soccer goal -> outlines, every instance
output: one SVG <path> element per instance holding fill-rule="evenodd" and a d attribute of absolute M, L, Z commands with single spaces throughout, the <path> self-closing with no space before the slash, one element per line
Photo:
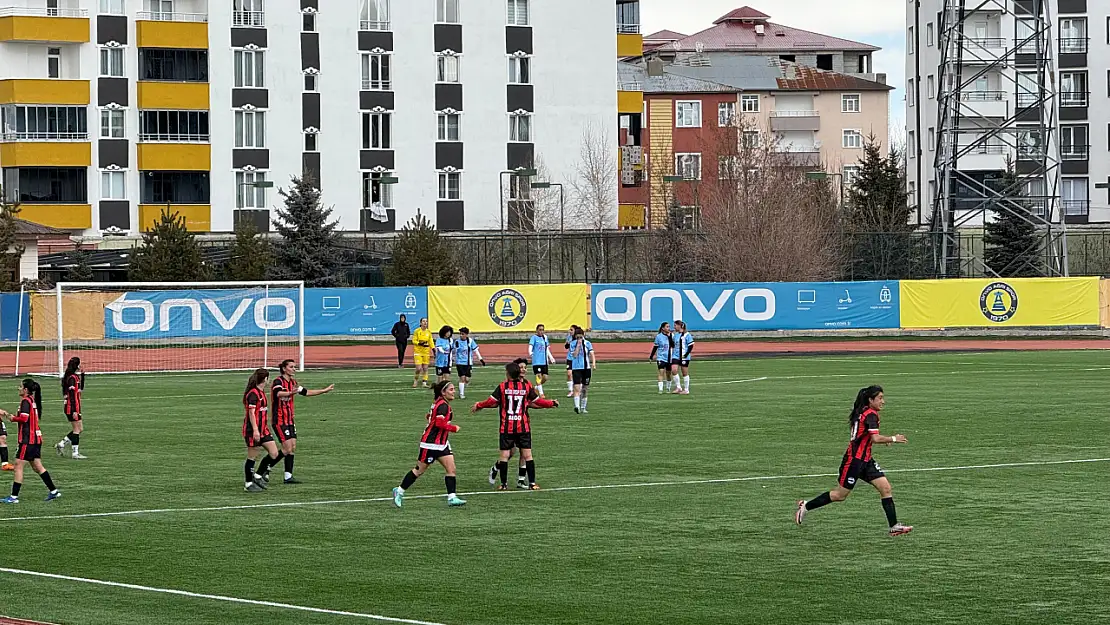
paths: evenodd
<path fill-rule="evenodd" d="M 303 371 L 304 363 L 304 282 L 270 282 L 197 282 L 189 283 L 127 282 L 113 283 L 58 283 L 53 291 L 40 292 L 31 297 L 32 344 L 44 345 L 40 365 L 32 353 L 24 352 L 29 368 L 44 375 L 61 376 L 70 357 L 80 356 L 83 369 L 90 373 L 124 373 L 246 370 L 273 366 L 285 359 L 295 359 Z"/>

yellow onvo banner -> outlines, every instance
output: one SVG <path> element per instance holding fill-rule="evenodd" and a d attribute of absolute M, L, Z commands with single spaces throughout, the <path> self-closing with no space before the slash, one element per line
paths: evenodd
<path fill-rule="evenodd" d="M 63 298 L 63 334 L 65 340 L 102 340 L 105 335 L 105 307 L 123 294 L 119 292 L 67 292 Z M 56 298 L 54 291 L 30 294 L 31 314 L 31 340 L 57 341 L 58 336 Z"/>
<path fill-rule="evenodd" d="M 444 324 L 455 328 L 466 327 L 475 333 L 532 332 L 538 324 L 544 324 L 548 330 L 560 331 L 569 329 L 572 324 L 587 328 L 589 286 L 585 284 L 559 284 L 551 285 L 465 286 L 428 287 L 429 322 L 433 333 Z"/>
<path fill-rule="evenodd" d="M 965 279 L 908 281 L 900 282 L 900 316 L 902 329 L 1016 326 L 1097 326 L 1100 322 L 1100 287 L 1098 277 L 1090 278 Z"/>

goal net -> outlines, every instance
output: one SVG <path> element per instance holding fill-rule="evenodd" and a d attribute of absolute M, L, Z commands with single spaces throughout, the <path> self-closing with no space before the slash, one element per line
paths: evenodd
<path fill-rule="evenodd" d="M 24 352 L 28 369 L 44 375 L 61 376 L 70 357 L 80 356 L 83 369 L 89 373 L 123 373 L 185 371 L 228 371 L 271 367 L 285 359 L 296 359 L 299 368 L 304 368 L 304 282 L 202 282 L 194 283 L 58 283 L 53 291 L 36 293 L 31 297 L 32 345 L 41 345 L 41 363 L 36 354 Z"/>

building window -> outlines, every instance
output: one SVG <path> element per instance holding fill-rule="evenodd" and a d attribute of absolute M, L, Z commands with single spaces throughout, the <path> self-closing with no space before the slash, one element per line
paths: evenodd
<path fill-rule="evenodd" d="M 391 29 L 390 22 L 389 0 L 360 0 L 361 4 L 360 13 L 360 29 L 365 31 L 374 30 L 386 31 Z"/>
<path fill-rule="evenodd" d="M 444 83 L 456 83 L 460 82 L 460 57 L 455 55 L 444 55 L 442 54 L 437 56 L 437 82 Z"/>
<path fill-rule="evenodd" d="M 391 54 L 373 54 L 365 53 L 361 55 L 362 90 L 387 91 L 391 89 Z"/>
<path fill-rule="evenodd" d="M 906 93 L 906 97 L 908 106 L 913 107 L 915 104 L 915 83 L 914 79 L 909 79 Z"/>
<path fill-rule="evenodd" d="M 861 98 L 860 94 L 842 94 L 842 113 L 861 113 Z"/>
<path fill-rule="evenodd" d="M 681 176 L 685 180 L 701 180 L 701 153 L 679 153 L 675 155 L 675 175 Z"/>
<path fill-rule="evenodd" d="M 100 76 L 105 77 L 124 77 L 124 49 L 117 47 L 111 48 L 105 47 L 101 47 L 99 51 L 100 59 Z"/>
<path fill-rule="evenodd" d="M 210 138 L 209 131 L 209 111 L 188 111 L 144 110 L 140 113 L 140 141 L 193 142 L 208 142 Z"/>
<path fill-rule="evenodd" d="M 362 149 L 391 149 L 392 145 L 391 138 L 391 113 L 375 113 L 363 112 L 362 117 Z"/>
<path fill-rule="evenodd" d="M 172 21 L 174 17 L 174 0 L 144 0 L 144 7 L 150 14 L 150 19 L 164 21 Z"/>
<path fill-rule="evenodd" d="M 60 78 L 61 70 L 61 48 L 47 48 L 47 62 L 48 78 Z"/>
<path fill-rule="evenodd" d="M 457 172 L 440 172 L 438 175 L 438 199 L 443 200 L 461 200 L 461 173 Z"/>
<path fill-rule="evenodd" d="M 1084 216 L 1089 214 L 1089 182 L 1087 178 L 1066 178 L 1061 180 L 1061 199 L 1065 215 L 1076 216 Z"/>
<path fill-rule="evenodd" d="M 741 111 L 744 113 L 758 113 L 760 110 L 760 96 L 757 94 L 745 94 L 741 96 Z"/>
<path fill-rule="evenodd" d="M 459 141 L 459 136 L 460 114 L 439 113 L 438 116 L 438 141 Z"/>
<path fill-rule="evenodd" d="M 307 132 L 304 134 L 305 140 L 304 152 L 318 152 L 318 134 L 313 132 Z"/>
<path fill-rule="evenodd" d="M 1086 70 L 1076 72 L 1060 72 L 1060 105 L 1066 107 L 1088 107 L 1089 93 Z"/>
<path fill-rule="evenodd" d="M 307 12 L 302 14 L 302 32 L 316 32 L 317 28 L 316 16 L 316 12 Z"/>
<path fill-rule="evenodd" d="M 916 158 L 917 151 L 916 140 L 916 134 L 914 130 L 908 130 L 907 148 L 908 158 L 912 159 Z"/>
<path fill-rule="evenodd" d="M 459 10 L 459 0 L 437 0 L 436 15 L 436 21 L 439 23 L 445 23 L 456 24 L 460 23 Z"/>
<path fill-rule="evenodd" d="M 843 182 L 846 187 L 850 187 L 853 185 L 861 170 L 860 165 L 845 165 L 842 169 Z"/>
<path fill-rule="evenodd" d="M 3 169 L 5 197 L 10 201 L 25 203 L 69 203 L 84 204 L 88 202 L 87 175 L 87 168 L 27 167 L 29 168 L 7 168 Z"/>
<path fill-rule="evenodd" d="M 725 102 L 723 103 L 719 103 L 718 110 L 718 123 L 719 127 L 726 127 L 734 125 L 736 121 L 736 102 Z"/>
<path fill-rule="evenodd" d="M 718 178 L 721 180 L 735 180 L 740 179 L 741 165 L 741 159 L 737 156 L 721 156 L 719 159 Z"/>
<path fill-rule="evenodd" d="M 99 0 L 99 14 L 121 15 L 125 15 L 124 4 L 124 0 Z"/>
<path fill-rule="evenodd" d="M 842 137 L 842 147 L 848 149 L 857 149 L 862 148 L 863 143 L 861 130 L 856 129 L 844 129 Z"/>
<path fill-rule="evenodd" d="M 518 115 L 514 114 L 509 116 L 509 140 L 513 142 L 531 142 L 531 115 Z"/>
<path fill-rule="evenodd" d="M 932 146 L 936 146 L 936 139 L 935 128 L 929 126 L 928 131 L 928 145 Z"/>
<path fill-rule="evenodd" d="M 235 148 L 265 148 L 265 121 L 266 113 L 262 111 L 235 111 Z"/>
<path fill-rule="evenodd" d="M 935 79 L 934 75 L 927 75 L 927 97 L 931 99 L 935 97 Z"/>
<path fill-rule="evenodd" d="M 211 199 L 210 190 L 210 181 L 208 172 L 158 171 L 147 171 L 140 174 L 141 182 L 141 195 L 140 202 L 144 204 L 209 204 Z"/>
<path fill-rule="evenodd" d="M 748 149 L 755 149 L 759 147 L 760 143 L 760 132 L 757 130 L 744 130 L 741 137 L 741 147 Z"/>
<path fill-rule="evenodd" d="M 1089 157 L 1089 129 L 1087 125 L 1060 125 L 1061 151 L 1062 160 L 1087 160 Z"/>
<path fill-rule="evenodd" d="M 151 48 L 139 48 L 139 54 L 140 80 L 187 82 L 208 82 L 208 50 L 169 49 Z"/>
<path fill-rule="evenodd" d="M 314 92 L 318 91 L 318 74 L 304 74 L 304 92 Z"/>
<path fill-rule="evenodd" d="M 509 58 L 509 78 L 508 82 L 511 84 L 531 84 L 530 69 L 531 57 L 521 57 L 515 56 Z"/>
<path fill-rule="evenodd" d="M 702 106 L 701 101 L 676 101 L 676 128 L 701 128 Z"/>
<path fill-rule="evenodd" d="M 383 183 L 382 179 L 387 178 L 392 176 L 392 172 L 362 172 L 362 202 L 363 208 L 379 207 L 387 209 L 393 207 L 392 185 Z"/>
<path fill-rule="evenodd" d="M 508 25 L 523 26 L 528 26 L 530 22 L 529 7 L 528 0 L 507 0 L 507 21 Z"/>
<path fill-rule="evenodd" d="M 263 7 L 263 0 L 234 0 L 233 5 L 233 26 L 238 27 L 251 27 L 260 28 L 265 26 L 264 12 Z"/>
<path fill-rule="evenodd" d="M 126 200 L 126 174 L 122 171 L 101 171 L 101 190 L 100 195 L 101 199 L 110 200 Z"/>
<path fill-rule="evenodd" d="M 0 130 L 4 141 L 35 140 L 88 140 L 86 106 L 21 105 L 0 105 Z"/>
<path fill-rule="evenodd" d="M 236 188 L 236 209 L 267 209 L 266 196 L 266 188 L 260 185 L 267 180 L 265 172 L 255 172 L 237 171 L 235 176 Z"/>
<path fill-rule="evenodd" d="M 100 113 L 100 137 L 105 138 L 120 139 L 125 138 L 125 111 L 121 110 L 115 110 L 103 109 Z"/>
<path fill-rule="evenodd" d="M 1088 53 L 1087 21 L 1087 18 L 1076 18 L 1070 17 L 1060 19 L 1060 36 L 1059 44 L 1061 53 Z"/>
<path fill-rule="evenodd" d="M 640 4 L 637 0 L 633 2 L 618 2 L 616 15 L 617 29 L 618 34 L 639 34 L 641 25 Z"/>
<path fill-rule="evenodd" d="M 265 86 L 264 79 L 264 52 L 260 51 L 240 50 L 234 50 L 235 88 L 261 88 Z"/>
<path fill-rule="evenodd" d="M 927 25 L 926 40 L 926 44 L 929 48 L 934 45 L 934 24 L 930 22 Z"/>

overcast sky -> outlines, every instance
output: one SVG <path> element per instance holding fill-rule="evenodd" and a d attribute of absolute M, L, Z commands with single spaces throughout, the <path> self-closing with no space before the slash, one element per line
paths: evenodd
<path fill-rule="evenodd" d="M 711 27 L 713 21 L 734 9 L 747 5 L 771 16 L 771 22 L 869 44 L 883 48 L 874 57 L 875 72 L 888 74 L 887 83 L 899 89 L 891 93 L 891 108 L 892 126 L 904 126 L 905 42 L 904 31 L 906 3 L 892 0 L 641 0 L 642 32 L 648 34 L 665 28 L 689 35 Z"/>

